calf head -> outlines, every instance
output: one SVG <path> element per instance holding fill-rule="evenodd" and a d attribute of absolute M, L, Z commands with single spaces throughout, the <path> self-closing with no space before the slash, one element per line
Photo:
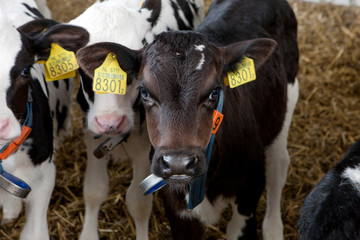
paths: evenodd
<path fill-rule="evenodd" d="M 190 181 L 195 177 L 200 175 L 206 171 L 205 150 L 210 140 L 212 129 L 212 116 L 219 99 L 219 91 L 224 88 L 224 76 L 230 71 L 234 71 L 237 63 L 241 61 L 246 56 L 253 59 L 257 70 L 263 64 L 272 52 L 276 45 L 275 41 L 268 39 L 258 39 L 241 42 L 225 47 L 218 47 L 208 42 L 206 37 L 201 34 L 193 32 L 167 32 L 159 35 L 155 41 L 138 52 L 126 53 L 125 56 L 138 55 L 134 63 L 140 66 L 134 65 L 133 72 L 138 70 L 138 77 L 140 81 L 140 90 L 146 114 L 149 136 L 155 151 L 152 161 L 152 172 L 170 182 L 177 183 L 182 183 Z"/>
<path fill-rule="evenodd" d="M 118 42 L 132 49 L 140 49 L 143 45 L 142 41 L 145 37 L 146 32 L 150 31 L 151 25 L 149 19 L 155 7 L 158 8 L 161 6 L 156 6 L 139 10 L 130 8 L 120 1 L 107 1 L 96 3 L 89 8 L 81 15 L 72 21 L 72 23 L 83 26 L 89 31 L 91 38 L 90 43 L 94 44 L 81 50 L 77 55 L 78 62 L 81 68 L 80 72 L 81 76 L 81 87 L 78 93 L 77 99 L 82 109 L 86 114 L 86 126 L 92 133 L 110 136 L 128 132 L 134 127 L 134 114 L 132 108 L 138 94 L 136 90 L 137 85 L 133 83 L 133 79 L 130 74 L 127 78 L 127 87 L 125 95 L 113 94 L 98 94 L 93 91 L 93 77 L 94 71 L 104 60 L 107 55 L 113 48 L 110 44 L 100 42 Z M 120 67 L 123 68 L 122 64 L 119 58 Z"/>
<path fill-rule="evenodd" d="M 0 145 L 4 144 L 19 136 L 21 131 L 21 124 L 25 117 L 24 113 L 25 111 L 29 88 L 34 88 L 35 85 L 40 86 L 39 82 L 32 79 L 31 72 L 31 68 L 34 63 L 39 60 L 47 60 L 50 52 L 50 47 L 52 42 L 56 42 L 68 50 L 75 51 L 87 43 L 88 39 L 88 34 L 84 29 L 77 27 L 66 25 L 57 24 L 55 21 L 43 19 L 34 20 L 16 29 L 5 19 L 0 19 L 0 31 L 3 33 L 0 37 L 0 43 L 1 47 L 0 51 L 3 58 L 0 68 Z M 41 91 L 37 96 L 45 94 Z M 34 103 L 34 111 L 37 109 Z M 34 121 L 36 120 L 34 112 Z M 50 117 L 45 115 L 41 117 Z M 44 101 L 48 101 L 45 97 Z"/>
<path fill-rule="evenodd" d="M 237 63 L 242 60 L 244 55 L 253 59 L 257 68 L 265 61 L 275 46 L 275 41 L 267 39 L 261 39 L 243 42 L 225 47 L 217 47 L 208 42 L 205 36 L 195 33 L 176 32 L 178 33 L 161 34 L 155 42 L 144 49 L 141 56 L 142 60 L 141 71 L 139 75 L 141 79 L 141 91 L 143 103 L 145 107 L 150 139 L 155 149 L 152 164 L 152 170 L 154 174 L 164 178 L 171 182 L 182 183 L 190 180 L 206 171 L 206 161 L 204 152 L 210 140 L 212 129 L 212 118 L 219 99 L 219 91 L 224 88 L 224 76 L 229 71 L 234 71 Z"/>
<path fill-rule="evenodd" d="M 152 161 L 152 172 L 172 183 L 185 183 L 200 175 L 206 171 L 205 154 L 205 149 L 210 140 L 212 129 L 212 116 L 218 102 L 220 89 L 224 88 L 224 76 L 230 71 L 234 71 L 236 64 L 242 60 L 244 55 L 254 60 L 256 70 L 263 64 L 276 46 L 276 42 L 269 39 L 259 39 L 241 42 L 225 47 L 218 47 L 208 42 L 204 35 L 193 32 L 166 32 L 159 35 L 155 41 L 139 51 L 130 50 L 122 46 L 118 46 L 117 59 L 126 59 L 128 64 L 126 71 L 133 74 L 137 72 L 140 83 L 139 87 L 146 113 L 146 118 L 150 139 L 155 151 Z"/>

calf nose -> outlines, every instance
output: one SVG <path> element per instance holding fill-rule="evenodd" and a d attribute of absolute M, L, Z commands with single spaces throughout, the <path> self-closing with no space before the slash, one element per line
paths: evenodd
<path fill-rule="evenodd" d="M 185 156 L 167 155 L 169 156 L 164 156 L 160 159 L 161 163 L 162 170 L 165 175 L 175 176 L 188 175 L 193 175 L 194 173 L 195 167 L 198 162 L 198 159 L 194 156 Z"/>
<path fill-rule="evenodd" d="M 8 137 L 8 135 L 10 131 L 10 119 L 8 118 L 4 118 L 6 119 L 0 119 L 0 138 L 7 139 Z"/>
<path fill-rule="evenodd" d="M 125 121 L 125 116 L 120 116 L 113 114 L 109 114 L 111 115 L 105 115 L 96 117 L 95 120 L 97 124 L 97 129 L 100 134 L 117 134 L 121 132 L 122 125 Z"/>
<path fill-rule="evenodd" d="M 206 169 L 206 165 L 205 156 L 202 150 L 196 148 L 196 150 L 192 149 L 187 151 L 183 150 L 177 151 L 161 151 L 156 150 L 154 156 L 152 166 L 152 172 L 156 175 L 163 178 L 168 180 L 181 181 L 185 181 L 202 174 Z"/>

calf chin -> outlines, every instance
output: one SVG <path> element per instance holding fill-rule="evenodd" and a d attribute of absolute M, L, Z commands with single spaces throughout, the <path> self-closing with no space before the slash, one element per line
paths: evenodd
<path fill-rule="evenodd" d="M 151 169 L 154 174 L 165 179 L 167 181 L 174 184 L 179 185 L 185 184 L 190 182 L 196 177 L 202 174 L 207 170 L 205 154 L 201 147 L 196 147 L 184 148 L 179 150 L 175 150 L 164 147 L 157 147 L 153 157 Z"/>

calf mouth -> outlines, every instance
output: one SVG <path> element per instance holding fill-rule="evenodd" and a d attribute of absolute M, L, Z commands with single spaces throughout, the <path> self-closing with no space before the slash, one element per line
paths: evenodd
<path fill-rule="evenodd" d="M 180 184 L 189 183 L 193 178 L 194 177 L 184 174 L 180 174 L 178 175 L 173 175 L 171 176 L 167 179 L 166 180 L 171 183 Z"/>

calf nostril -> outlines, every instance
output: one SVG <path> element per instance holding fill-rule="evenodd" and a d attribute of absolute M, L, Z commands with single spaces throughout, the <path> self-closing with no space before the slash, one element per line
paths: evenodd
<path fill-rule="evenodd" d="M 169 169 L 170 168 L 169 161 L 168 157 L 164 156 L 161 157 L 161 161 L 162 163 L 164 168 Z"/>
<path fill-rule="evenodd" d="M 185 167 L 187 169 L 185 170 L 190 170 L 194 169 L 196 164 L 197 164 L 198 160 L 198 158 L 196 157 L 192 157 L 192 159 L 191 157 Z"/>
<path fill-rule="evenodd" d="M 116 125 L 116 129 L 120 128 L 120 127 L 123 123 L 125 119 L 125 117 L 123 116 L 118 119 L 118 124 Z"/>

